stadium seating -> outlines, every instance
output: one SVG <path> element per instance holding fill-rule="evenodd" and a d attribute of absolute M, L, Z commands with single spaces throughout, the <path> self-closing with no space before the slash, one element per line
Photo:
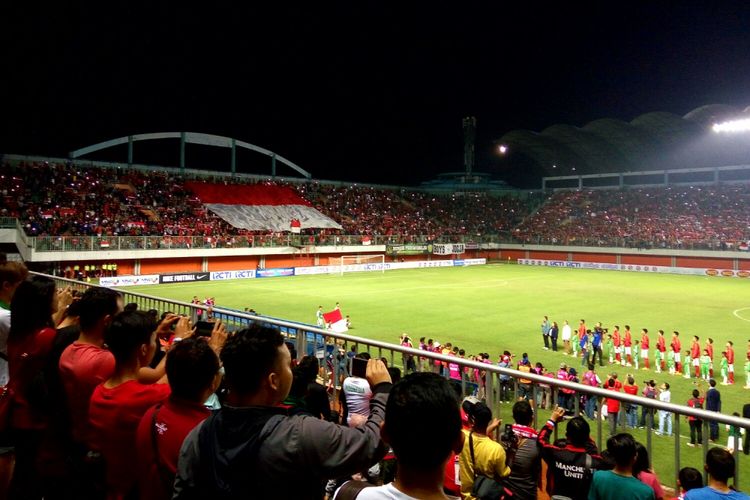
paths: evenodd
<path fill-rule="evenodd" d="M 640 189 L 564 191 L 554 193 L 532 214 L 533 208 L 539 204 L 539 195 L 500 197 L 474 193 L 458 193 L 441 196 L 408 189 L 384 189 L 359 185 L 337 186 L 315 182 L 292 184 L 264 180 L 260 184 L 289 186 L 319 211 L 341 224 L 343 229 L 313 230 L 323 241 L 331 235 L 362 235 L 396 237 L 401 241 L 419 241 L 501 234 L 505 240 L 522 243 L 653 248 L 744 249 L 750 239 L 750 186 L 744 184 L 691 187 L 657 187 Z M 236 228 L 206 209 L 182 177 L 167 172 L 78 167 L 46 163 L 20 164 L 16 166 L 3 164 L 0 179 L 0 215 L 19 218 L 27 234 L 34 236 L 160 236 L 157 247 L 187 248 L 190 236 L 204 236 L 210 246 L 240 246 L 245 238 L 273 238 L 272 231 L 249 231 Z M 224 183 L 251 183 L 252 179 L 208 179 Z"/>

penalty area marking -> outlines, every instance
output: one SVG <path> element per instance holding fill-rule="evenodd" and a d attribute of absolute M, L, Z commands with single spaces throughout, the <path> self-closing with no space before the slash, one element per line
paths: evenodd
<path fill-rule="evenodd" d="M 750 310 L 750 307 L 743 307 L 745 308 L 740 308 L 733 311 L 733 315 L 737 318 L 743 321 L 750 322 L 750 319 L 743 317 L 740 313 L 741 311 L 745 311 Z"/>

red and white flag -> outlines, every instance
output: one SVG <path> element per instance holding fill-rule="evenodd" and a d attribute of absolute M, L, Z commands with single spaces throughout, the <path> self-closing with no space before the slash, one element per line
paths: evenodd
<path fill-rule="evenodd" d="M 346 321 L 343 317 L 341 313 L 340 309 L 335 309 L 329 312 L 323 313 L 323 317 L 326 324 L 330 325 L 331 330 L 337 333 L 343 333 L 347 331 Z"/>
<path fill-rule="evenodd" d="M 205 207 L 235 227 L 249 230 L 282 232 L 291 230 L 290 220 L 299 220 L 299 228 L 321 228 L 342 229 L 341 225 L 323 214 L 289 187 L 263 184 L 249 185 L 227 185 L 193 181 L 184 183 L 188 189 L 196 194 Z"/>

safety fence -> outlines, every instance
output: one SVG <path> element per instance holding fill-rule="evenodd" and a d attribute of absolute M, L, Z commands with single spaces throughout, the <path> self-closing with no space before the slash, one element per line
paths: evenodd
<path fill-rule="evenodd" d="M 543 395 L 556 402 L 561 391 L 573 390 L 572 412 L 574 416 L 584 415 L 580 396 L 584 395 L 595 402 L 600 410 L 605 399 L 614 399 L 625 405 L 632 404 L 646 410 L 645 443 L 649 456 L 653 458 L 655 412 L 667 412 L 673 420 L 674 477 L 667 484 L 677 486 L 677 474 L 680 469 L 682 440 L 681 429 L 684 424 L 679 417 L 695 417 L 701 420 L 703 429 L 702 456 L 704 461 L 709 448 L 710 422 L 748 430 L 745 439 L 750 438 L 750 419 L 743 418 L 605 389 L 484 363 L 341 333 L 337 333 L 310 325 L 217 307 L 213 308 L 124 290 L 120 290 L 126 303 L 136 303 L 141 310 L 155 309 L 161 313 L 168 311 L 198 319 L 197 310 L 202 309 L 204 319 L 210 311 L 214 319 L 220 319 L 230 332 L 258 323 L 279 329 L 296 351 L 296 356 L 312 355 L 317 357 L 322 368 L 326 368 L 327 381 L 333 393 L 333 400 L 337 402 L 342 378 L 351 373 L 351 358 L 346 354 L 353 347 L 356 352 L 368 352 L 371 356 L 387 360 L 389 366 L 400 367 L 404 372 L 410 367 L 417 371 L 435 371 L 442 366 L 458 365 L 460 374 L 470 370 L 479 370 L 484 380 L 478 385 L 464 376 L 454 382 L 463 395 L 476 395 L 483 399 L 496 415 L 500 412 L 504 400 L 515 401 L 524 395 L 534 404 Z M 597 414 L 592 437 L 601 451 L 607 435 L 601 414 Z M 58 287 L 70 287 L 81 292 L 95 285 L 53 276 L 48 276 L 56 281 Z M 737 436 L 734 440 L 735 475 L 734 487 L 740 489 L 741 452 Z M 626 420 L 617 420 L 616 427 L 626 432 Z M 538 411 L 534 411 L 533 427 L 539 429 Z M 558 438 L 556 425 L 554 439 Z"/>

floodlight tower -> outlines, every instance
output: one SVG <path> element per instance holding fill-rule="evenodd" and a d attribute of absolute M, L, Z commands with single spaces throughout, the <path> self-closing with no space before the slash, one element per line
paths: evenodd
<path fill-rule="evenodd" d="M 464 164 L 466 176 L 467 179 L 471 177 L 475 159 L 476 120 L 476 117 L 472 116 L 463 118 L 464 150 Z"/>

